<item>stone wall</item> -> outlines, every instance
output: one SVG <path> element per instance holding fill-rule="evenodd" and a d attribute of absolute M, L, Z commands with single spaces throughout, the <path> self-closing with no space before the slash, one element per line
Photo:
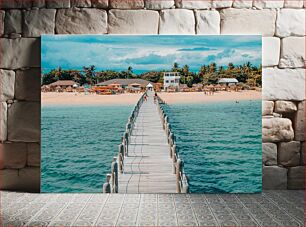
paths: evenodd
<path fill-rule="evenodd" d="M 40 34 L 182 34 L 263 34 L 263 39 L 263 111 L 263 182 L 264 188 L 273 189 L 303 189 L 304 169 L 305 162 L 303 153 L 305 144 L 304 129 L 305 87 L 305 7 L 306 3 L 300 0 L 228 0 L 0 0 L 0 45 L 2 56 L 0 63 L 1 104 L 0 109 L 0 151 L 1 159 L 0 172 L 2 189 L 30 191 L 39 191 L 40 183 L 40 40 Z"/>

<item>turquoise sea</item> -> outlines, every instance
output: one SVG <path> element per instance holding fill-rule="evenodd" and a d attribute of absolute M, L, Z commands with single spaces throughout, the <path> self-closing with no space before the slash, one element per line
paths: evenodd
<path fill-rule="evenodd" d="M 65 107 L 47 106 L 42 108 L 42 149 L 41 192 L 102 192 L 102 185 L 105 181 L 106 175 L 111 169 L 111 163 L 113 156 L 117 155 L 121 137 L 125 129 L 125 125 L 134 106 L 69 106 Z"/>
<path fill-rule="evenodd" d="M 165 105 L 165 110 L 169 117 L 176 139 L 180 154 L 184 162 L 184 168 L 190 180 L 190 186 L 191 192 L 205 193 L 234 192 L 261 192 L 262 165 L 261 138 L 261 101 L 244 101 L 239 103 L 231 102 L 203 104 L 177 105 Z M 42 109 L 42 192 L 101 192 L 106 174 L 110 172 L 111 158 L 117 154 L 118 146 L 128 118 L 134 106 L 75 106 L 63 107 L 49 106 Z"/>
<path fill-rule="evenodd" d="M 189 178 L 191 192 L 198 193 L 202 192 L 209 193 L 250 193 L 261 192 L 262 188 L 262 154 L 261 101 L 242 101 L 238 103 L 232 102 L 184 105 L 165 105 L 164 108 L 169 118 L 176 140 L 180 155 L 184 162 L 184 169 Z"/>

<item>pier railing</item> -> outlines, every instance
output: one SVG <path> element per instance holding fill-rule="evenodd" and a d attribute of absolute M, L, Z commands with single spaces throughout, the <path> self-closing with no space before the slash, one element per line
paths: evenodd
<path fill-rule="evenodd" d="M 189 193 L 189 185 L 188 178 L 184 171 L 184 164 L 183 160 L 179 157 L 178 151 L 175 140 L 175 137 L 170 125 L 169 118 L 166 114 L 164 110 L 162 105 L 166 104 L 164 100 L 163 100 L 158 96 L 157 95 L 158 105 L 158 109 L 163 125 L 163 127 L 167 135 L 168 141 L 170 148 L 169 153 L 170 157 L 173 161 L 173 173 L 176 174 L 177 193 Z"/>
<path fill-rule="evenodd" d="M 111 166 L 111 173 L 107 174 L 106 177 L 106 181 L 103 185 L 103 193 L 118 193 L 118 178 L 119 172 L 123 174 L 124 166 L 124 158 L 129 155 L 129 144 L 132 132 L 134 128 L 135 122 L 139 112 L 141 106 L 144 100 L 144 96 L 146 95 L 146 91 L 138 101 L 133 110 L 130 116 L 126 125 L 125 132 L 124 132 L 121 140 L 121 144 L 119 144 L 118 149 L 118 156 L 113 157 L 113 160 Z"/>

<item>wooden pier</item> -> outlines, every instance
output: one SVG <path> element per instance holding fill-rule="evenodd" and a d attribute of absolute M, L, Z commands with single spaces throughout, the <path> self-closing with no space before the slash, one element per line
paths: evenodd
<path fill-rule="evenodd" d="M 103 187 L 103 193 L 188 193 L 189 189 L 188 180 L 183 170 L 183 162 L 178 155 L 173 132 L 171 130 L 169 119 L 164 112 L 161 105 L 163 102 L 159 97 L 154 102 L 154 92 L 148 90 L 139 100 L 128 120 L 124 134 L 122 138 L 122 142 L 119 146 L 118 156 L 114 157 L 111 166 L 111 173 L 107 175 L 107 180 Z M 147 100 L 144 99 L 145 95 L 147 95 Z"/>

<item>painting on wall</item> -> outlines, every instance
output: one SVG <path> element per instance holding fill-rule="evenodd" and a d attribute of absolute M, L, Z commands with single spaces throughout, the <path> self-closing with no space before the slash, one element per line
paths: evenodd
<path fill-rule="evenodd" d="M 262 40 L 261 36 L 232 36 L 120 35 L 43 35 L 41 55 L 42 63 L 41 93 L 42 101 L 42 143 L 41 192 L 56 193 L 142 193 L 257 193 L 262 191 L 262 169 L 261 108 Z"/>

